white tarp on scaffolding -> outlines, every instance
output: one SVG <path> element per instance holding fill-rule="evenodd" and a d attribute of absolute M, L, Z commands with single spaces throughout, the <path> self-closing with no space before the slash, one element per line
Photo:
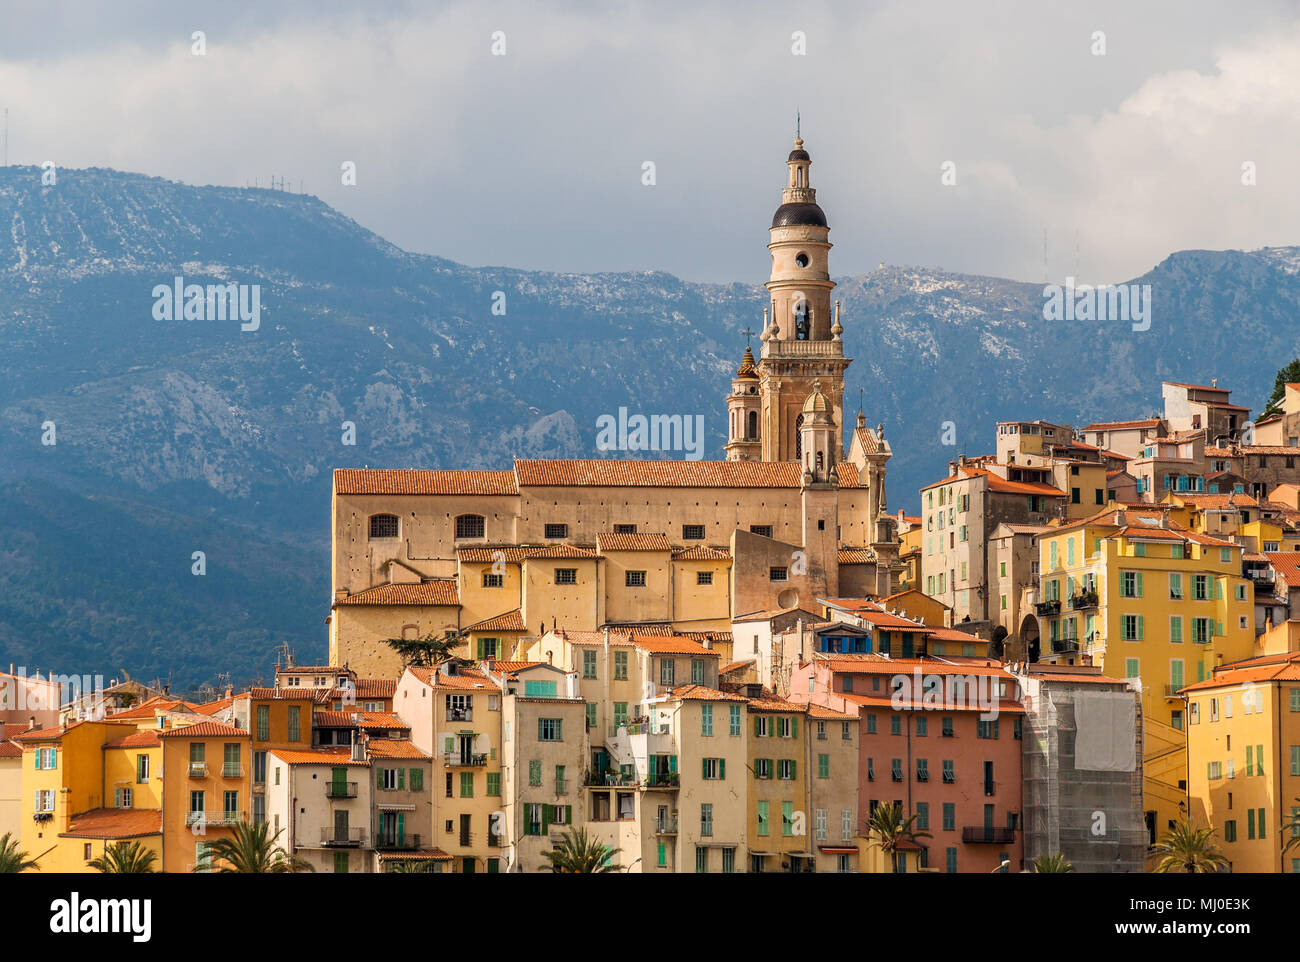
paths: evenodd
<path fill-rule="evenodd" d="M 1136 714 L 1133 694 L 1129 692 L 1080 692 L 1073 693 L 1076 727 L 1075 770 L 1129 772 L 1136 770 Z"/>

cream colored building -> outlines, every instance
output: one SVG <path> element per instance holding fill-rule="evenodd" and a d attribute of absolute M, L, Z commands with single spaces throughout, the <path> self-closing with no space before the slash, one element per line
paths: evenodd
<path fill-rule="evenodd" d="M 349 749 L 316 749 L 312 750 L 272 749 L 268 754 L 268 780 L 265 794 L 270 836 L 280 832 L 276 841 L 286 852 L 307 861 L 315 872 L 346 873 L 373 871 L 373 836 L 370 829 L 371 801 L 370 764 L 360 743 Z"/>

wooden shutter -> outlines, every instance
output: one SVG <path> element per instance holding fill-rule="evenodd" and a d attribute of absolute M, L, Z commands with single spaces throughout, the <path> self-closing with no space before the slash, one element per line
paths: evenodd
<path fill-rule="evenodd" d="M 799 736 L 799 724 L 798 715 L 791 716 L 791 737 L 796 738 Z"/>
<path fill-rule="evenodd" d="M 725 779 L 725 759 L 718 759 L 719 771 L 719 779 Z"/>

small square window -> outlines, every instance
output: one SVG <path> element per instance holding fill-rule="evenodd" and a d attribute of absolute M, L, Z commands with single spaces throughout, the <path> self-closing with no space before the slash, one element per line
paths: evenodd
<path fill-rule="evenodd" d="M 568 538 L 568 528 L 567 524 L 561 523 L 547 523 L 544 527 L 544 537 L 549 540 L 558 540 Z"/>
<path fill-rule="evenodd" d="M 783 582 L 788 580 L 788 570 L 785 566 L 777 567 L 775 566 L 770 568 L 770 581 L 775 582 Z"/>
<path fill-rule="evenodd" d="M 625 574 L 625 585 L 628 587 L 644 587 L 646 584 L 646 571 L 627 571 Z"/>

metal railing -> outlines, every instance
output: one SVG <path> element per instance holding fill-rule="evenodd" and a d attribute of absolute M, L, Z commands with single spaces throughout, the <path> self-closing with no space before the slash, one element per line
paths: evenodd
<path fill-rule="evenodd" d="M 1072 610 L 1077 610 L 1086 608 L 1097 607 L 1099 602 L 1098 596 L 1096 591 L 1086 591 L 1071 597 L 1069 605 Z"/>
<path fill-rule="evenodd" d="M 1001 828 L 985 826 L 963 826 L 962 831 L 962 842 L 967 843 L 1013 843 L 1015 839 L 1015 830 L 1010 828 Z"/>
<path fill-rule="evenodd" d="M 340 829 L 322 825 L 320 835 L 321 845 L 325 847 L 357 847 L 364 844 L 366 836 L 365 828 L 354 828 Z"/>
<path fill-rule="evenodd" d="M 588 786 L 601 787 L 636 787 L 639 783 L 635 775 L 625 775 L 621 773 L 611 773 L 589 772 L 584 776 L 584 784 Z"/>
<path fill-rule="evenodd" d="M 239 763 L 223 763 L 221 771 L 222 778 L 242 778 L 244 774 L 244 767 Z"/>
<path fill-rule="evenodd" d="M 449 767 L 475 767 L 487 765 L 488 754 L 468 752 L 453 751 L 444 753 L 444 764 Z"/>
<path fill-rule="evenodd" d="M 205 762 L 190 762 L 188 766 L 188 776 L 194 778 L 207 777 L 207 766 Z"/>
<path fill-rule="evenodd" d="M 680 775 L 674 772 L 651 774 L 646 780 L 645 785 L 650 788 L 671 788 L 675 789 L 680 787 Z"/>
<path fill-rule="evenodd" d="M 381 850 L 417 850 L 421 848 L 421 834 L 387 834 L 382 832 L 376 837 L 374 848 Z"/>
<path fill-rule="evenodd" d="M 358 788 L 358 782 L 336 782 L 332 781 L 326 783 L 326 793 L 328 798 L 353 798 L 357 796 Z"/>
<path fill-rule="evenodd" d="M 1060 613 L 1060 603 L 1058 599 L 1053 601 L 1048 601 L 1040 602 L 1035 605 L 1036 613 L 1043 616 L 1056 615 Z"/>
<path fill-rule="evenodd" d="M 191 811 L 186 814 L 186 826 L 192 826 L 201 822 L 207 826 L 230 826 L 242 821 L 246 821 L 246 813 L 242 811 Z"/>
<path fill-rule="evenodd" d="M 656 824 L 656 834 L 663 835 L 674 835 L 678 834 L 679 817 L 675 814 L 667 818 L 658 818 Z"/>

